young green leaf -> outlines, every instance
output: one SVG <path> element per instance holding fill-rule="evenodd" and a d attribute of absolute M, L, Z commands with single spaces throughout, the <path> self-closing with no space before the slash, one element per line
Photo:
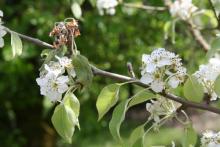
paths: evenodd
<path fill-rule="evenodd" d="M 191 100 L 197 102 L 201 102 L 203 98 L 204 93 L 203 91 L 203 87 L 194 76 L 190 76 L 187 80 L 185 84 L 184 85 L 184 96 L 189 100 Z"/>
<path fill-rule="evenodd" d="M 80 6 L 77 2 L 73 2 L 72 6 L 71 7 L 72 12 L 76 19 L 77 17 L 77 19 L 81 18 L 82 14 L 82 11 Z"/>
<path fill-rule="evenodd" d="M 72 117 L 77 117 L 73 119 L 76 121 L 75 122 L 79 129 L 80 129 L 79 121 L 78 120 L 80 109 L 80 105 L 79 101 L 76 96 L 72 93 L 67 93 L 69 94 L 65 94 L 67 95 L 65 96 L 63 101 L 65 106 L 67 106 L 71 108 L 75 115 Z"/>
<path fill-rule="evenodd" d="M 163 30 L 164 28 L 165 39 L 167 39 L 170 31 L 171 31 L 171 25 L 172 27 L 171 22 L 172 21 L 167 21 L 164 25 Z"/>
<path fill-rule="evenodd" d="M 133 96 L 130 101 L 128 105 L 128 109 L 129 108 L 133 106 L 144 102 L 150 99 L 155 97 L 156 96 L 152 93 L 146 90 L 142 91 Z"/>
<path fill-rule="evenodd" d="M 220 76 L 218 76 L 214 83 L 214 89 L 215 93 L 219 96 L 217 97 L 220 97 Z"/>
<path fill-rule="evenodd" d="M 207 56 L 208 59 L 212 57 L 216 52 L 220 51 L 220 37 L 219 37 L 215 39 L 214 39 L 211 44 L 211 48 L 208 52 L 206 56 Z"/>
<path fill-rule="evenodd" d="M 184 134 L 182 142 L 182 146 L 185 147 L 194 147 L 196 145 L 197 139 L 197 135 L 195 131 L 192 126 L 190 126 L 186 128 Z"/>
<path fill-rule="evenodd" d="M 56 107 L 51 120 L 52 120 L 52 123 L 58 133 L 66 142 L 70 143 L 72 142 L 72 138 L 75 128 L 75 118 L 76 118 L 74 113 L 70 107 L 64 105 L 64 104 L 60 104 L 57 106 Z"/>
<path fill-rule="evenodd" d="M 134 129 L 131 134 L 129 138 L 129 146 L 133 147 L 132 146 L 136 143 L 134 142 L 137 142 L 138 139 L 141 139 L 144 134 L 144 130 L 145 124 L 143 124 L 139 126 Z"/>
<path fill-rule="evenodd" d="M 103 88 L 99 95 L 97 100 L 96 105 L 98 112 L 99 116 L 98 120 L 99 120 L 108 112 L 111 107 L 112 107 L 117 103 L 118 99 L 119 90 L 121 85 L 117 83 L 113 84 L 107 86 Z"/>
<path fill-rule="evenodd" d="M 129 99 L 127 100 L 125 100 L 118 104 L 115 108 L 113 112 L 112 117 L 110 121 L 109 126 L 110 132 L 115 140 L 121 143 L 122 143 L 122 140 L 120 134 L 120 127 L 125 118 L 125 114 L 127 109 L 127 104 L 128 106 Z"/>
<path fill-rule="evenodd" d="M 14 58 L 16 55 L 21 55 L 22 51 L 22 42 L 19 36 L 15 33 L 11 32 L 11 39 L 12 53 Z"/>
<path fill-rule="evenodd" d="M 84 86 L 88 86 L 92 83 L 93 75 L 91 68 L 89 64 L 89 62 L 87 58 L 79 54 L 73 56 L 72 61 L 76 74 L 77 78 L 77 82 L 83 85 Z"/>

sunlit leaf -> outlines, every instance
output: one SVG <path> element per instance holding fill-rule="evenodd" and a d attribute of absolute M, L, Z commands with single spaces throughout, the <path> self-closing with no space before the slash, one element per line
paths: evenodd
<path fill-rule="evenodd" d="M 120 135 L 120 128 L 121 124 L 125 118 L 125 114 L 127 109 L 126 110 L 129 100 L 125 100 L 123 101 L 116 106 L 113 112 L 112 117 L 110 121 L 109 126 L 110 132 L 115 140 L 121 143 L 122 143 L 122 139 Z"/>
<path fill-rule="evenodd" d="M 139 126 L 134 129 L 131 134 L 129 138 L 129 144 L 131 147 L 140 139 L 141 139 L 144 134 L 144 128 L 145 124 L 143 124 Z"/>
<path fill-rule="evenodd" d="M 171 31 L 171 25 L 172 27 L 171 23 L 172 25 L 171 21 L 167 21 L 164 25 L 164 26 L 163 30 L 164 28 L 165 39 L 167 39 L 170 31 Z"/>
<path fill-rule="evenodd" d="M 81 18 L 82 14 L 82 11 L 80 5 L 78 3 L 74 2 L 73 4 L 72 2 L 71 8 L 72 12 L 76 19 L 77 17 L 77 19 Z"/>
<path fill-rule="evenodd" d="M 184 134 L 182 142 L 182 146 L 185 147 L 194 147 L 196 145 L 197 139 L 197 135 L 195 131 L 192 126 L 188 126 L 184 131 L 185 131 Z"/>
<path fill-rule="evenodd" d="M 220 51 L 220 37 L 217 37 L 219 38 L 215 38 L 212 42 L 211 44 L 211 48 L 208 52 L 207 55 L 206 55 L 208 59 L 212 57 L 215 53 Z"/>
<path fill-rule="evenodd" d="M 69 106 L 71 108 L 75 115 L 72 117 L 77 117 L 73 119 L 76 121 L 75 122 L 79 129 L 80 129 L 79 123 L 78 119 L 80 110 L 80 105 L 79 101 L 76 96 L 72 93 L 68 93 L 64 98 L 63 103 L 64 101 L 65 106 Z"/>
<path fill-rule="evenodd" d="M 96 5 L 97 0 L 89 0 L 90 3 L 94 8 Z"/>
<path fill-rule="evenodd" d="M 187 80 L 184 85 L 184 96 L 189 100 L 197 102 L 201 102 L 203 99 L 204 92 L 203 91 L 203 87 L 194 76 L 190 76 Z"/>
<path fill-rule="evenodd" d="M 76 118 L 74 113 L 70 107 L 64 105 L 64 104 L 60 104 L 57 106 L 56 107 L 51 120 L 54 127 L 58 133 L 66 142 L 70 143 L 72 142 L 72 138 L 75 128 L 75 118 Z"/>
<path fill-rule="evenodd" d="M 129 108 L 133 106 L 144 102 L 150 99 L 155 97 L 156 96 L 152 93 L 146 90 L 142 91 L 132 97 L 128 105 Z"/>
<path fill-rule="evenodd" d="M 116 83 L 114 84 L 112 84 L 107 86 L 103 88 L 99 95 L 97 99 L 96 105 L 98 112 L 99 116 L 98 120 L 99 120 L 108 112 L 111 107 L 112 107 L 117 103 L 118 99 L 119 89 L 121 85 Z"/>
<path fill-rule="evenodd" d="M 11 32 L 11 39 L 12 53 L 14 58 L 16 55 L 21 55 L 22 53 L 22 42 L 19 36 L 15 33 Z"/>

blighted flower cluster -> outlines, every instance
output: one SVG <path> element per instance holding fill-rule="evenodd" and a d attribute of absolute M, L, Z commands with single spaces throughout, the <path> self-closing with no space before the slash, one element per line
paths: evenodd
<path fill-rule="evenodd" d="M 201 143 L 201 147 L 220 147 L 220 132 L 214 133 L 216 132 L 211 131 L 207 131 L 202 134 Z"/>
<path fill-rule="evenodd" d="M 214 91 L 214 83 L 216 79 L 220 74 L 220 59 L 216 58 L 211 58 L 209 61 L 209 63 L 205 65 L 201 65 L 199 66 L 199 70 L 197 71 L 193 74 L 203 86 L 204 88 L 204 92 L 209 94 L 211 96 L 211 100 L 215 100 L 217 99 L 217 95 Z"/>
<path fill-rule="evenodd" d="M 118 4 L 118 1 L 116 0 L 97 0 L 97 7 L 100 15 L 104 15 L 104 13 L 108 14 L 109 15 L 114 15 L 116 11 L 115 8 Z"/>
<path fill-rule="evenodd" d="M 55 25 L 53 29 L 50 33 L 49 35 L 55 37 L 55 39 L 53 43 L 54 47 L 57 48 L 62 47 L 60 46 L 64 45 L 68 44 L 68 40 L 73 38 L 70 37 L 76 37 L 80 35 L 79 27 L 78 24 L 77 20 L 73 19 L 67 19 L 71 21 L 57 22 Z"/>
<path fill-rule="evenodd" d="M 44 65 L 44 70 L 40 72 L 40 77 L 36 79 L 37 83 L 40 87 L 40 91 L 41 95 L 43 95 L 47 97 L 53 102 L 60 101 L 62 97 L 62 94 L 68 90 L 69 86 L 69 81 L 70 81 L 69 77 L 75 78 L 76 75 L 75 72 L 74 68 L 72 64 L 72 60 L 64 56 L 65 57 L 60 57 L 56 56 L 56 59 L 59 61 L 51 61 L 47 64 Z M 67 72 L 69 76 L 65 75 L 64 76 L 65 72 Z"/>
<path fill-rule="evenodd" d="M 146 106 L 147 111 L 150 112 L 151 116 L 149 117 L 150 121 L 152 119 L 156 122 L 154 123 L 159 123 L 160 121 L 160 116 L 169 116 L 175 112 L 176 110 L 175 106 L 174 106 L 173 102 L 165 98 L 162 98 L 162 97 L 155 100 L 151 100 L 151 103 L 147 103 Z"/>
<path fill-rule="evenodd" d="M 162 92 L 166 87 L 166 83 L 169 87 L 174 88 L 175 88 L 184 81 L 186 74 L 186 70 L 187 69 L 182 66 L 181 60 L 178 55 L 175 55 L 174 53 L 167 51 L 163 48 L 159 48 L 155 50 L 149 55 L 145 53 L 142 57 L 142 62 L 143 62 L 141 74 L 142 76 L 140 80 L 142 83 L 149 84 L 151 89 L 155 92 L 157 93 Z"/>
<path fill-rule="evenodd" d="M 190 18 L 193 12 L 194 13 L 198 8 L 192 4 L 192 0 L 175 0 L 171 5 L 170 3 L 169 10 L 170 12 L 173 17 L 175 17 L 179 18 L 183 20 L 186 20 Z"/>
<path fill-rule="evenodd" d="M 3 17 L 3 13 L 0 9 L 0 47 L 1 49 L 4 45 L 4 41 L 3 37 L 6 35 L 6 31 L 5 31 L 3 26 L 2 25 L 3 23 L 1 19 Z"/>

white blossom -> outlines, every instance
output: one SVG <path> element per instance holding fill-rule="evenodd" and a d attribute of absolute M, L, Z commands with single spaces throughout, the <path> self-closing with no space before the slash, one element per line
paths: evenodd
<path fill-rule="evenodd" d="M 53 102 L 61 100 L 62 96 L 62 95 L 66 90 L 67 92 L 68 87 L 67 82 L 69 81 L 68 76 L 57 76 L 54 74 L 48 73 L 46 76 L 42 77 L 36 79 L 37 83 L 40 87 L 41 94 L 49 98 Z"/>
<path fill-rule="evenodd" d="M 199 66 L 199 70 L 197 71 L 193 74 L 203 86 L 204 88 L 204 92 L 208 93 L 211 97 L 211 100 L 215 100 L 217 99 L 217 95 L 214 91 L 214 83 L 216 79 L 220 74 L 220 59 L 216 58 L 211 58 L 209 61 L 209 63 L 205 65 L 204 64 Z"/>
<path fill-rule="evenodd" d="M 62 94 L 68 90 L 68 87 L 69 77 L 63 74 L 67 73 L 74 78 L 76 75 L 74 68 L 72 64 L 72 60 L 64 56 L 65 57 L 61 57 L 55 56 L 55 58 L 59 61 L 51 61 L 47 64 L 44 65 L 44 70 L 41 71 L 40 76 L 40 77 L 36 79 L 37 83 L 40 87 L 41 94 L 47 97 L 52 101 L 58 101 L 62 98 Z"/>
<path fill-rule="evenodd" d="M 66 56 L 62 57 L 55 56 L 58 60 L 60 64 L 63 68 L 66 68 L 69 72 L 69 73 L 73 78 L 77 76 L 76 75 L 72 62 L 72 59 L 70 59 L 67 57 Z"/>
<path fill-rule="evenodd" d="M 207 131 L 203 133 L 201 139 L 201 147 L 220 147 L 220 132 L 214 133 L 216 132 L 211 131 Z"/>
<path fill-rule="evenodd" d="M 5 32 L 3 25 L 2 27 L 3 22 L 1 21 L 1 17 L 3 17 L 3 13 L 0 9 L 0 47 L 1 49 L 4 45 L 4 40 L 3 38 L 6 34 L 6 30 Z"/>
<path fill-rule="evenodd" d="M 140 80 L 142 83 L 149 84 L 152 90 L 156 92 L 156 93 L 164 91 L 162 90 L 166 87 L 166 83 L 169 87 L 174 88 L 175 88 L 184 81 L 186 73 L 186 68 L 182 67 L 181 59 L 178 56 L 171 52 L 167 51 L 163 48 L 159 48 L 155 50 L 150 54 L 151 55 L 145 54 L 142 56 L 142 60 L 143 64 L 141 74 L 142 76 Z M 165 81 L 168 80 L 168 83 Z"/>
<path fill-rule="evenodd" d="M 171 101 L 161 97 L 156 100 L 151 100 L 151 103 L 147 103 L 146 106 L 147 111 L 150 112 L 151 116 L 150 115 L 149 119 L 153 119 L 156 123 L 159 123 L 160 121 L 160 116 L 165 115 L 165 116 L 169 116 L 170 115 L 176 111 L 176 109 L 172 102 Z"/>
<path fill-rule="evenodd" d="M 177 17 L 183 20 L 186 20 L 190 18 L 193 12 L 194 13 L 198 8 L 192 4 L 192 0 L 176 0 L 170 5 L 169 10 L 170 12 L 173 17 Z"/>
<path fill-rule="evenodd" d="M 115 8 L 118 4 L 118 1 L 116 0 L 97 0 L 97 7 L 99 11 L 100 15 L 104 15 L 105 11 L 107 13 L 105 14 L 114 15 L 116 11 Z"/>

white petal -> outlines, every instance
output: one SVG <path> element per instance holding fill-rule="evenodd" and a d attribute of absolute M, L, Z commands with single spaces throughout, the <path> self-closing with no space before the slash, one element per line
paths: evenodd
<path fill-rule="evenodd" d="M 0 17 L 3 17 L 3 13 L 0 9 Z"/>
<path fill-rule="evenodd" d="M 55 91 L 51 91 L 47 93 L 49 94 L 45 95 L 53 102 L 60 100 L 62 98 L 62 94 Z"/>
<path fill-rule="evenodd" d="M 156 65 L 152 63 L 148 63 L 150 64 L 147 64 L 146 69 L 147 72 L 151 73 L 155 71 L 156 69 Z"/>
<path fill-rule="evenodd" d="M 149 74 L 146 74 L 142 76 L 140 80 L 142 83 L 148 84 L 152 82 L 153 80 L 153 75 Z"/>
<path fill-rule="evenodd" d="M 147 63 L 150 59 L 150 55 L 144 54 L 142 56 L 142 62 Z"/>
<path fill-rule="evenodd" d="M 74 79 L 76 76 L 76 74 L 74 68 L 73 68 L 71 69 L 70 70 L 70 74 Z"/>
<path fill-rule="evenodd" d="M 0 27 L 0 37 L 2 37 L 6 35 L 7 33 L 4 29 L 3 31 Z"/>
<path fill-rule="evenodd" d="M 151 88 L 154 92 L 158 93 L 163 91 L 162 90 L 164 89 L 164 83 L 162 81 L 156 80 L 152 82 L 151 84 Z"/>
<path fill-rule="evenodd" d="M 179 84 L 180 81 L 174 76 L 175 77 L 171 77 L 168 82 L 168 83 L 172 88 L 176 88 Z"/>
<path fill-rule="evenodd" d="M 4 41 L 3 38 L 0 37 L 0 47 L 1 49 L 4 45 Z"/>
<path fill-rule="evenodd" d="M 157 65 L 158 67 L 162 67 L 166 65 L 171 65 L 172 63 L 170 59 L 168 58 L 162 58 L 162 59 L 158 61 Z"/>
<path fill-rule="evenodd" d="M 58 88 L 58 92 L 60 93 L 63 93 L 68 90 L 68 85 L 66 84 L 62 84 L 64 85 L 60 85 Z"/>
<path fill-rule="evenodd" d="M 57 82 L 61 84 L 63 83 L 67 83 L 69 80 L 68 76 L 61 76 L 57 78 Z"/>
<path fill-rule="evenodd" d="M 47 81 L 46 80 L 45 78 L 37 78 L 36 81 L 39 86 L 41 86 L 45 85 Z"/>

